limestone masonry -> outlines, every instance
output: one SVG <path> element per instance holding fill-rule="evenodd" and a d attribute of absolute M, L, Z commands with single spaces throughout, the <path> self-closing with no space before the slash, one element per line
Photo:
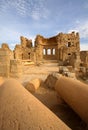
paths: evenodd
<path fill-rule="evenodd" d="M 81 51 L 80 53 L 80 40 L 79 33 L 72 32 L 67 34 L 61 33 L 60 33 L 57 35 L 50 38 L 44 38 L 43 36 L 39 35 L 37 35 L 35 39 L 34 45 L 34 47 L 31 39 L 28 39 L 22 36 L 20 38 L 21 43 L 16 45 L 13 51 L 10 50 L 8 44 L 4 43 L 2 45 L 0 49 L 0 76 L 4 76 L 8 77 L 14 75 L 15 73 L 15 76 L 21 75 L 22 71 L 22 63 L 20 62 L 26 61 L 26 60 L 31 62 L 31 61 L 37 64 L 48 62 L 56 62 L 60 65 L 58 66 L 70 66 L 75 70 L 77 70 L 77 74 L 80 75 L 85 74 L 83 75 L 87 75 L 88 65 L 88 52 L 86 51 Z"/>

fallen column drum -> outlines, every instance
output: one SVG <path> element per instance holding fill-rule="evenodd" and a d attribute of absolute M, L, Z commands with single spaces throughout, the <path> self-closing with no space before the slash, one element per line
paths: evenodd
<path fill-rule="evenodd" d="M 0 130 L 70 130 L 70 128 L 66 125 L 54 114 L 46 107 L 37 99 L 31 94 L 18 82 L 14 79 L 9 79 L 2 84 L 0 88 Z"/>
<path fill-rule="evenodd" d="M 88 85 L 85 84 L 77 80 L 76 80 L 62 76 L 57 80 L 57 81 L 55 85 L 55 88 L 58 93 L 62 98 L 75 112 L 87 123 L 88 123 Z"/>

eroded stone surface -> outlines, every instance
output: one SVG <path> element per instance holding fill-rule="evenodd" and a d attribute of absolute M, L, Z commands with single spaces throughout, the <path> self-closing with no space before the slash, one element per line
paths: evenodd
<path fill-rule="evenodd" d="M 3 83 L 1 87 L 0 88 L 0 130 L 41 130 L 39 129 L 46 130 L 70 130 L 62 121 L 47 108 L 39 101 L 24 88 L 20 83 L 13 79 L 10 79 Z"/>
<path fill-rule="evenodd" d="M 42 80 L 37 78 L 35 79 L 34 79 L 26 83 L 25 87 L 28 91 L 33 92 L 34 92 L 40 87 Z"/>
<path fill-rule="evenodd" d="M 16 44 L 16 45 L 13 51 L 10 50 L 8 45 L 7 43 L 3 43 L 0 49 L 0 69 L 1 67 L 0 71 L 0 75 L 3 76 L 9 77 L 10 75 L 10 71 L 11 65 L 8 60 L 8 57 L 10 61 L 11 60 L 15 59 L 17 60 L 21 60 L 27 63 L 28 61 L 28 63 L 32 62 L 36 65 L 40 65 L 41 63 L 52 62 L 56 62 L 60 65 L 58 66 L 72 66 L 73 69 L 76 70 L 75 72 L 77 76 L 81 76 L 79 75 L 86 76 L 87 78 L 88 74 L 88 62 L 87 64 L 88 58 L 88 52 L 86 51 L 81 51 L 80 53 L 80 40 L 79 33 L 72 32 L 70 33 L 59 33 L 58 35 L 48 38 L 42 37 L 44 36 L 38 35 L 36 36 L 35 41 L 36 42 L 32 43 L 32 40 L 22 36 L 20 38 L 20 44 Z M 80 72 L 81 67 L 85 67 L 85 72 L 82 71 Z M 5 52 L 9 52 L 8 53 L 5 57 Z M 13 73 L 14 77 L 15 77 L 16 73 Z M 3 65 L 5 61 L 5 63 L 7 64 Z M 3 59 L 7 59 L 3 61 Z M 1 52 L 4 51 L 3 53 Z M 18 75 L 20 75 L 19 73 Z"/>
<path fill-rule="evenodd" d="M 88 103 L 87 105 L 88 99 L 88 85 L 85 84 L 75 79 L 75 80 L 71 78 L 67 78 L 63 76 L 61 76 L 57 81 L 55 87 L 55 88 L 58 93 L 64 100 L 77 114 L 88 124 L 88 113 L 87 115 L 88 107 Z"/>

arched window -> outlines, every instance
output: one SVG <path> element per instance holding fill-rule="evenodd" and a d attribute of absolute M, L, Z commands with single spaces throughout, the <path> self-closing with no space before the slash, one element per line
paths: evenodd
<path fill-rule="evenodd" d="M 46 49 L 43 49 L 43 55 L 46 55 Z"/>
<path fill-rule="evenodd" d="M 52 54 L 55 55 L 55 47 L 52 51 Z"/>
<path fill-rule="evenodd" d="M 71 45 L 71 42 L 68 42 L 68 47 L 72 46 Z"/>
<path fill-rule="evenodd" d="M 30 60 L 30 53 L 28 53 L 29 58 Z"/>
<path fill-rule="evenodd" d="M 71 54 L 72 53 L 68 53 L 69 57 Z"/>
<path fill-rule="evenodd" d="M 69 42 L 65 45 L 68 47 L 72 46 L 71 45 L 71 42 Z"/>
<path fill-rule="evenodd" d="M 51 49 L 47 49 L 47 55 L 51 55 Z"/>

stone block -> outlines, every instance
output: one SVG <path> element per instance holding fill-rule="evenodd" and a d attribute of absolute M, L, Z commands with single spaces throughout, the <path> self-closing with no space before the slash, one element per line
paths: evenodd
<path fill-rule="evenodd" d="M 33 92 L 34 92 L 40 87 L 42 80 L 40 79 L 36 79 L 38 78 L 34 79 L 26 83 L 25 87 L 28 91 Z"/>
<path fill-rule="evenodd" d="M 46 107 L 37 99 L 22 86 L 19 82 L 14 79 L 10 79 L 5 82 L 4 82 L 0 88 L 0 130 L 72 130 L 63 122 L 53 113 Z"/>
<path fill-rule="evenodd" d="M 9 77 L 10 67 L 9 65 L 5 64 L 0 64 L 0 76 L 7 77 Z"/>

